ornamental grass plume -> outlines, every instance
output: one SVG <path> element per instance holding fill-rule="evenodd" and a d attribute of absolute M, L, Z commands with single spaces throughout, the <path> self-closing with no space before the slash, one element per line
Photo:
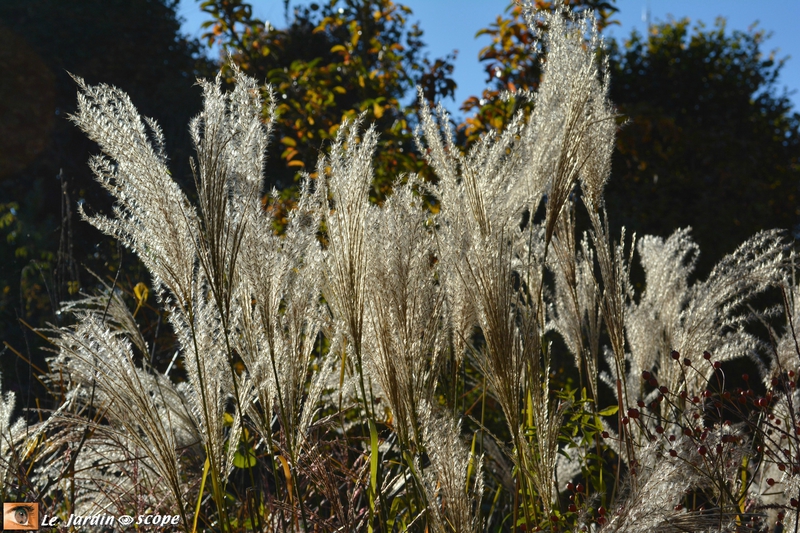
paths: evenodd
<path fill-rule="evenodd" d="M 444 289 L 436 282 L 435 255 L 435 238 L 430 226 L 430 218 L 414 188 L 420 184 L 412 177 L 405 184 L 397 183 L 392 194 L 380 210 L 375 210 L 370 225 L 371 270 L 368 280 L 368 292 L 372 295 L 366 309 L 370 365 L 394 418 L 394 426 L 401 442 L 410 447 L 412 443 L 423 444 L 419 431 L 432 404 L 446 342 Z"/>
<path fill-rule="evenodd" d="M 21 461 L 21 455 L 24 448 L 20 447 L 21 441 L 20 437 L 24 434 L 25 428 L 25 422 L 22 418 L 18 418 L 12 424 L 12 419 L 16 402 L 16 398 L 14 392 L 6 392 L 0 399 L 0 493 L 5 494 L 6 480 L 8 475 L 12 475 Z"/>
<path fill-rule="evenodd" d="M 474 456 L 466 447 L 460 437 L 460 423 L 430 414 L 427 410 L 424 422 L 423 436 L 432 467 L 425 484 L 432 521 L 433 531 L 439 533 L 454 532 L 477 533 L 483 529 L 483 524 L 478 515 L 476 502 L 480 502 L 483 491 L 482 464 L 483 458 Z"/>
<path fill-rule="evenodd" d="M 351 123 L 345 122 L 339 130 L 329 155 L 321 157 L 318 164 L 319 185 L 325 200 L 323 211 L 323 220 L 327 228 L 326 236 L 328 242 L 324 272 L 323 294 L 328 304 L 339 334 L 345 340 L 341 347 L 343 371 L 347 364 L 352 375 L 357 376 L 360 396 L 365 415 L 372 418 L 372 412 L 368 397 L 365 373 L 368 369 L 364 360 L 364 336 L 367 295 L 367 279 L 370 263 L 367 232 L 371 213 L 375 208 L 369 201 L 369 188 L 373 176 L 372 157 L 377 141 L 377 132 L 371 127 L 359 140 L 359 122 Z"/>

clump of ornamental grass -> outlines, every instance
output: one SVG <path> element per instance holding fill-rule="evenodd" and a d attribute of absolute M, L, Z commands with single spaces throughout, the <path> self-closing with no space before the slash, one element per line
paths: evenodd
<path fill-rule="evenodd" d="M 189 127 L 195 146 L 195 203 L 171 177 L 157 122 L 140 117 L 127 95 L 108 85 L 90 86 L 81 80 L 75 122 L 102 150 L 89 164 L 116 204 L 107 216 L 80 211 L 82 218 L 135 253 L 151 275 L 148 285 L 175 338 L 168 367 L 154 360 L 156 337 L 141 327 L 140 319 L 116 283 L 102 283 L 66 307 L 75 323 L 48 331 L 54 350 L 44 377 L 60 407 L 31 427 L 12 421 L 13 395 L 0 400 L 0 479 L 8 481 L 24 471 L 27 490 L 49 513 L 179 514 L 182 531 L 430 531 L 438 533 L 493 531 L 738 531 L 797 526 L 800 509 L 800 419 L 795 381 L 800 361 L 798 292 L 791 255 L 779 231 L 760 232 L 719 263 L 706 280 L 690 281 L 698 251 L 687 227 L 668 236 L 612 237 L 603 197 L 617 125 L 600 38 L 591 10 L 575 16 L 560 4 L 550 11 L 527 13 L 544 63 L 538 92 L 506 96 L 529 100 L 504 131 L 492 131 L 468 149 L 456 145 L 446 110 L 421 101 L 417 145 L 437 181 L 401 175 L 382 206 L 369 201 L 378 131 L 359 120 L 343 123 L 312 175 L 305 175 L 285 230 L 276 234 L 263 183 L 274 108 L 271 92 L 237 71 L 230 92 L 219 79 L 201 82 L 205 105 Z M 750 356 L 765 389 L 729 387 L 723 365 Z M 757 297 L 769 291 L 783 296 L 781 309 L 757 310 Z M 636 262 L 644 269 L 645 289 L 635 291 L 629 275 Z M 579 235 L 577 211 L 586 210 L 589 227 Z M 576 382 L 557 377 L 573 361 Z"/>

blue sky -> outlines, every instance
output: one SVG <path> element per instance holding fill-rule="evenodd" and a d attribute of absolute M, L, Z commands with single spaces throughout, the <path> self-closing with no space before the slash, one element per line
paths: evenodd
<path fill-rule="evenodd" d="M 758 21 L 758 27 L 773 33 L 763 50 L 766 54 L 777 48 L 777 58 L 790 57 L 783 68 L 779 85 L 795 92 L 791 97 L 796 110 L 800 111 L 800 0 L 656 0 L 617 0 L 616 5 L 620 10 L 615 17 L 621 24 L 606 31 L 608 35 L 624 40 L 634 28 L 643 34 L 647 27 L 647 12 L 652 22 L 665 21 L 671 16 L 675 18 L 689 17 L 693 22 L 701 21 L 710 27 L 719 16 L 726 17 L 728 30 L 745 30 Z M 491 42 L 487 36 L 475 38 L 476 31 L 489 25 L 508 5 L 507 0 L 398 0 L 413 10 L 412 20 L 418 20 L 431 58 L 443 56 L 457 48 L 458 54 L 454 74 L 458 87 L 455 100 L 444 103 L 455 112 L 462 101 L 472 95 L 479 95 L 486 83 L 486 75 L 477 59 L 479 50 Z M 208 18 L 199 10 L 199 2 L 195 0 L 180 0 L 179 15 L 184 19 L 183 32 L 197 37 L 201 34 L 200 24 Z M 285 25 L 282 0 L 252 0 L 254 15 L 279 27 Z"/>

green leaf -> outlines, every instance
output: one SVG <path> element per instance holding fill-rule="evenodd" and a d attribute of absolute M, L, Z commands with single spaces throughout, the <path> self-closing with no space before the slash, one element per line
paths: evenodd
<path fill-rule="evenodd" d="M 377 429 L 373 420 L 369 420 L 369 424 L 371 444 L 370 473 L 370 482 L 373 494 L 377 494 L 377 488 L 378 456 L 378 438 Z"/>
<path fill-rule="evenodd" d="M 234 455 L 233 463 L 234 467 L 242 469 L 247 468 L 251 468 L 255 466 L 257 462 L 255 455 L 250 449 L 246 455 L 238 451 Z"/>
<path fill-rule="evenodd" d="M 617 413 L 619 409 L 618 405 L 612 405 L 598 412 L 599 416 L 604 416 L 606 417 L 611 416 Z"/>

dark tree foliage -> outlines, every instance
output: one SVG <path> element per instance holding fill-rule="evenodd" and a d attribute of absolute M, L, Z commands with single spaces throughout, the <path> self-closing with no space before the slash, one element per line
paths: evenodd
<path fill-rule="evenodd" d="M 0 266 L 0 339 L 25 352 L 26 345 L 18 318 L 35 325 L 59 321 L 55 312 L 60 302 L 93 283 L 84 267 L 89 267 L 102 276 L 113 274 L 119 262 L 114 244 L 77 218 L 76 204 L 81 201 L 89 212 L 109 211 L 109 196 L 94 184 L 86 160 L 99 150 L 66 117 L 75 110 L 77 89 L 70 73 L 93 83 L 109 83 L 126 90 L 145 115 L 156 118 L 164 130 L 167 144 L 166 152 L 173 156 L 172 171 L 183 184 L 191 182 L 188 160 L 192 152 L 186 122 L 200 110 L 200 90 L 194 86 L 197 76 L 214 72 L 202 56 L 200 44 L 180 36 L 176 0 L 83 0 L 76 2 L 57 0 L 3 0 L 0 4 L 0 68 L 5 74 L 0 77 Z M 130 259 L 127 274 L 137 268 Z"/>
<path fill-rule="evenodd" d="M 425 57 L 421 29 L 410 21 L 411 9 L 390 0 L 334 0 L 297 6 L 286 29 L 280 29 L 252 17 L 251 6 L 241 0 L 208 0 L 201 5 L 214 19 L 207 24 L 209 42 L 220 42 L 232 62 L 245 72 L 272 85 L 277 101 L 276 141 L 270 145 L 268 182 L 279 187 L 291 185 L 299 169 L 313 174 L 319 154 L 335 135 L 343 118 L 354 119 L 366 112 L 366 123 L 374 123 L 381 136 L 375 164 L 377 193 L 387 189 L 399 173 L 425 171 L 415 152 L 411 134 L 415 118 L 414 105 L 404 105 L 420 85 L 426 98 L 432 100 L 453 95 L 456 85 L 450 76 L 453 69 L 450 57 L 431 61 Z"/>
<path fill-rule="evenodd" d="M 777 92 L 777 81 L 782 62 L 763 52 L 765 32 L 726 32 L 722 19 L 711 29 L 699 24 L 690 29 L 688 20 L 672 21 L 654 26 L 646 38 L 635 33 L 625 45 L 612 48 L 611 98 L 630 122 L 620 131 L 607 198 L 614 224 L 623 224 L 640 233 L 668 235 L 677 227 L 690 225 L 702 251 L 698 271 L 705 273 L 722 256 L 733 251 L 737 245 L 760 229 L 791 228 L 798 222 L 798 186 L 800 182 L 800 116 L 793 112 L 788 97 Z"/>

